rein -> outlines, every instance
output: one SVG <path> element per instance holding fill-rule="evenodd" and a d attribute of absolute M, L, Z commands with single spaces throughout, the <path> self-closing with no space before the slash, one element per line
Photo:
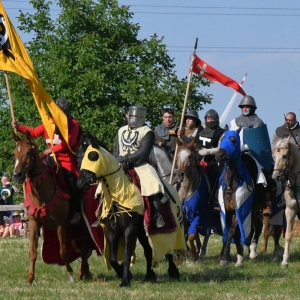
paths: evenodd
<path fill-rule="evenodd" d="M 118 168 L 119 169 L 117 169 L 114 171 L 105 175 L 102 175 L 96 178 L 97 181 L 99 181 L 103 179 L 105 179 L 105 177 L 109 176 L 116 173 L 120 170 L 121 166 L 120 164 Z"/>

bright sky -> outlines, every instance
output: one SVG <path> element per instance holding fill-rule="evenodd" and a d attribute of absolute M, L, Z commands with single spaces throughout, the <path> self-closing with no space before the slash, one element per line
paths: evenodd
<path fill-rule="evenodd" d="M 200 1 L 192 0 L 119 0 L 119 5 L 129 5 L 134 13 L 133 22 L 141 24 L 140 38 L 148 38 L 155 33 L 160 37 L 164 37 L 164 41 L 169 51 L 169 55 L 175 59 L 177 73 L 180 78 L 187 76 L 190 64 L 190 55 L 192 54 L 196 38 L 198 38 L 198 44 L 197 55 L 214 68 L 240 83 L 246 72 L 248 75 L 243 87 L 246 93 L 254 97 L 258 106 L 257 115 L 267 124 L 270 136 L 272 136 L 276 128 L 284 123 L 284 113 L 291 111 L 295 112 L 300 120 L 299 86 L 300 56 L 299 22 L 300 16 L 300 0 L 285 1 L 279 0 L 266 1 L 256 0 L 247 1 L 229 0 Z M 202 90 L 213 95 L 212 105 L 206 105 L 200 115 L 202 122 L 206 110 L 212 108 L 216 109 L 221 116 L 234 92 L 231 88 L 225 87 L 216 82 L 210 88 Z M 17 26 L 16 16 L 19 8 L 24 12 L 31 8 L 29 1 L 23 0 L 2 1 L 13 24 Z M 238 104 L 243 96 L 239 95 L 225 123 L 241 114 Z M 28 36 L 21 34 L 22 41 L 28 40 Z M 54 9 L 53 14 L 57 13 Z"/>

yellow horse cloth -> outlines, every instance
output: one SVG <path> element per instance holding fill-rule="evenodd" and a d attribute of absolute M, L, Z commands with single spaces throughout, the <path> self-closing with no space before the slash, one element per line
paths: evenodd
<path fill-rule="evenodd" d="M 172 195 L 176 202 L 175 204 L 172 200 L 169 200 L 170 206 L 177 226 L 177 230 L 171 233 L 167 233 L 151 235 L 148 235 L 148 239 L 152 247 L 153 251 L 153 267 L 157 267 L 162 260 L 166 254 L 174 254 L 174 260 L 177 265 L 181 264 L 186 255 L 186 245 L 184 236 L 183 219 L 183 215 L 181 209 L 180 202 L 180 198 L 176 189 L 166 181 L 164 181 L 165 186 Z"/>
<path fill-rule="evenodd" d="M 109 152 L 102 148 L 94 148 L 90 145 L 86 151 L 84 158 L 82 162 L 81 168 L 95 173 L 99 181 L 99 184 L 96 191 L 96 195 L 102 195 L 105 199 L 102 211 L 100 218 L 104 218 L 109 217 L 109 212 L 113 204 L 116 203 L 120 206 L 124 207 L 127 210 L 143 215 L 143 200 L 136 186 L 131 182 L 123 171 L 118 162 Z M 97 152 L 98 156 L 98 160 L 90 160 L 89 156 L 91 152 Z"/>

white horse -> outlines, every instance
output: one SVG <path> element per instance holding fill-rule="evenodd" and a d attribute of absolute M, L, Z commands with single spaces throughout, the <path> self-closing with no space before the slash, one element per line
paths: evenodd
<path fill-rule="evenodd" d="M 286 185 L 285 189 L 284 196 L 286 203 L 285 215 L 286 217 L 286 222 L 285 245 L 283 257 L 282 266 L 288 266 L 289 252 L 290 243 L 292 239 L 292 232 L 296 215 L 300 213 L 300 152 L 298 148 L 295 144 L 290 141 L 290 137 L 280 140 L 276 144 L 273 154 L 275 162 L 274 170 L 272 176 L 274 180 L 280 181 L 284 181 Z"/>

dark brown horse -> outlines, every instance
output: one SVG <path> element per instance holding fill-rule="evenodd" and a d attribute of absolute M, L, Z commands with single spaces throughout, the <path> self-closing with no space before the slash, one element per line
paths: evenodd
<path fill-rule="evenodd" d="M 223 246 L 220 257 L 220 265 L 226 265 L 229 260 L 230 245 L 233 239 L 237 249 L 238 258 L 236 266 L 241 266 L 243 259 L 243 245 L 250 246 L 250 258 L 254 258 L 257 256 L 256 251 L 258 239 L 262 231 L 262 223 L 260 220 L 259 215 L 267 200 L 274 199 L 276 194 L 276 185 L 274 181 L 266 188 L 261 184 L 256 184 L 256 179 L 257 171 L 255 162 L 248 154 L 242 159 L 240 148 L 240 141 L 238 132 L 234 131 L 226 131 L 220 142 L 219 151 L 216 155 L 217 159 L 224 162 L 223 172 L 220 179 L 219 197 L 219 201 L 221 208 L 221 213 L 223 229 Z M 269 216 L 264 216 L 265 226 L 265 230 L 268 230 L 268 222 Z"/>
<path fill-rule="evenodd" d="M 14 150 L 15 163 L 14 170 L 14 174 L 15 180 L 19 183 L 25 183 L 26 191 L 25 203 L 30 204 L 28 207 L 29 221 L 28 225 L 30 244 L 29 258 L 30 262 L 28 278 L 28 282 L 32 284 L 35 278 L 35 265 L 37 257 L 38 238 L 41 226 L 46 229 L 56 231 L 59 244 L 59 254 L 61 259 L 67 270 L 69 281 L 74 281 L 73 272 L 67 250 L 67 229 L 69 213 L 69 201 L 58 185 L 55 176 L 55 171 L 51 170 L 45 165 L 40 156 L 38 150 L 38 146 L 33 142 L 29 133 L 27 133 L 26 137 L 21 139 L 14 133 L 14 139 L 16 142 L 16 146 Z M 87 241 L 82 242 L 83 247 L 80 249 L 81 265 L 78 273 L 80 278 L 92 279 L 87 259 L 89 250 L 87 246 Z M 84 222 L 76 226 L 75 230 L 80 231 L 86 229 Z M 87 234 L 82 235 L 87 237 Z"/>

